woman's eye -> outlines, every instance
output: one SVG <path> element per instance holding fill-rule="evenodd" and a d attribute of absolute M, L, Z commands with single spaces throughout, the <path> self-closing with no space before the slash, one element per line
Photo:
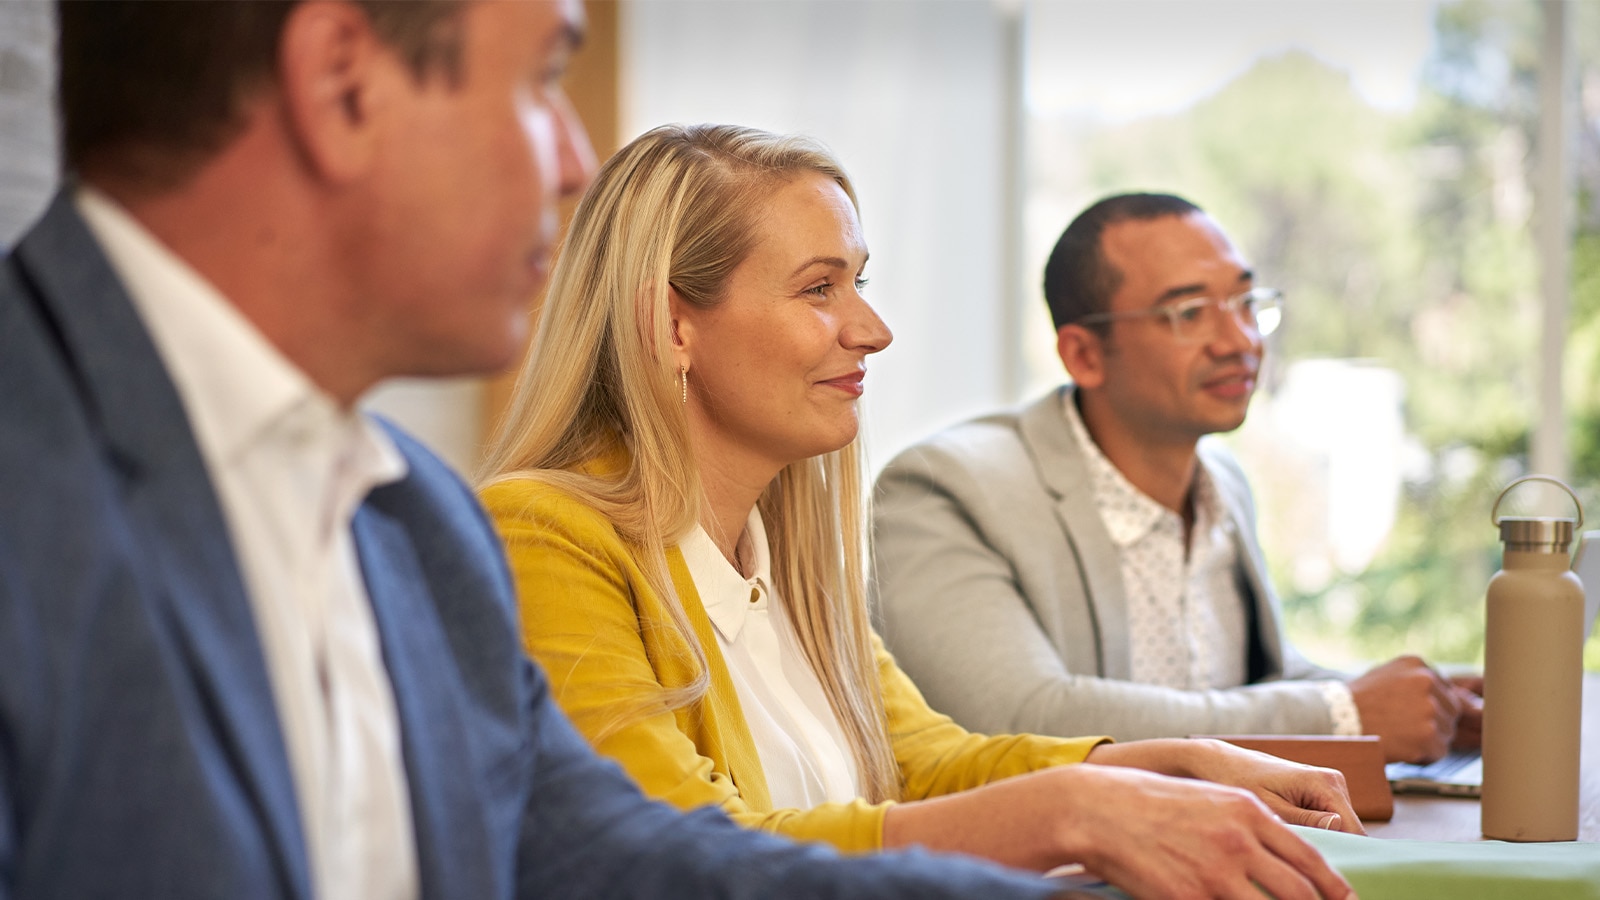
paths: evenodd
<path fill-rule="evenodd" d="M 1200 320 L 1204 307 L 1203 303 L 1194 305 L 1182 307 L 1177 312 L 1179 319 L 1185 322 L 1194 322 Z"/>
<path fill-rule="evenodd" d="M 869 283 L 869 279 L 864 276 L 859 276 L 854 279 L 854 284 L 857 291 L 864 289 Z"/>
<path fill-rule="evenodd" d="M 834 285 L 830 282 L 824 282 L 807 289 L 805 293 L 810 293 L 820 297 L 826 297 L 829 291 Z"/>

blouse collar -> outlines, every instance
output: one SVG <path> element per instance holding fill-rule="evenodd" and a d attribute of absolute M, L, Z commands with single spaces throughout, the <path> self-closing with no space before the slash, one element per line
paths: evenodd
<path fill-rule="evenodd" d="M 723 639 L 729 642 L 736 641 L 749 611 L 767 609 L 771 582 L 770 555 L 764 524 L 758 509 L 753 508 L 747 520 L 745 541 L 740 543 L 751 563 L 751 576 L 745 577 L 725 557 L 702 526 L 698 525 L 680 542 L 679 546 L 697 592 L 709 618 Z"/>

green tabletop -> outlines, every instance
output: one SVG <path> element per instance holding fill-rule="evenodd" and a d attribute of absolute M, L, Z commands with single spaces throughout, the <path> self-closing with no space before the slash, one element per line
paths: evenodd
<path fill-rule="evenodd" d="M 1378 839 L 1305 828 L 1293 829 L 1309 842 L 1350 882 L 1364 900 L 1600 900 L 1600 843 L 1516 843 L 1489 841 L 1471 843 Z"/>
<path fill-rule="evenodd" d="M 1352 884 L 1361 900 L 1600 900 L 1600 843 L 1568 843 L 1448 842 L 1382 839 L 1297 827 L 1293 829 L 1311 844 Z M 1091 877 L 1062 878 L 1065 898 L 1127 898 L 1126 894 Z"/>

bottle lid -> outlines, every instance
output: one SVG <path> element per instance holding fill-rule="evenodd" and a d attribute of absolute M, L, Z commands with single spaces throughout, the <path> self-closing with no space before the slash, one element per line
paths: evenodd
<path fill-rule="evenodd" d="M 1572 541 L 1574 532 L 1574 519 L 1561 517 L 1500 517 L 1498 521 L 1501 539 L 1506 549 L 1525 552 L 1566 553 Z"/>
<path fill-rule="evenodd" d="M 1575 530 L 1583 524 L 1583 507 L 1572 489 L 1559 479 L 1542 475 L 1528 475 L 1514 480 L 1501 491 L 1491 510 L 1491 521 L 1500 529 L 1500 537 L 1506 551 L 1562 554 L 1567 553 Z M 1500 505 L 1513 488 L 1531 481 L 1542 481 L 1555 485 L 1565 492 L 1572 501 L 1577 511 L 1577 521 L 1564 517 L 1504 517 L 1497 515 Z"/>

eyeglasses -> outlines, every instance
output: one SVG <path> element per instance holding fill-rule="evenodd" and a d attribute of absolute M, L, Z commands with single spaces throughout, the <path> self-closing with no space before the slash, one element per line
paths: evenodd
<path fill-rule="evenodd" d="M 1222 321 L 1212 310 L 1230 315 L 1240 327 L 1262 338 L 1270 334 L 1281 324 L 1283 300 L 1282 291 L 1270 288 L 1254 288 L 1225 299 L 1199 297 L 1142 310 L 1096 313 L 1078 318 L 1077 324 L 1089 324 L 1135 318 L 1163 316 L 1168 320 L 1175 339 L 1188 344 L 1214 338 Z"/>

